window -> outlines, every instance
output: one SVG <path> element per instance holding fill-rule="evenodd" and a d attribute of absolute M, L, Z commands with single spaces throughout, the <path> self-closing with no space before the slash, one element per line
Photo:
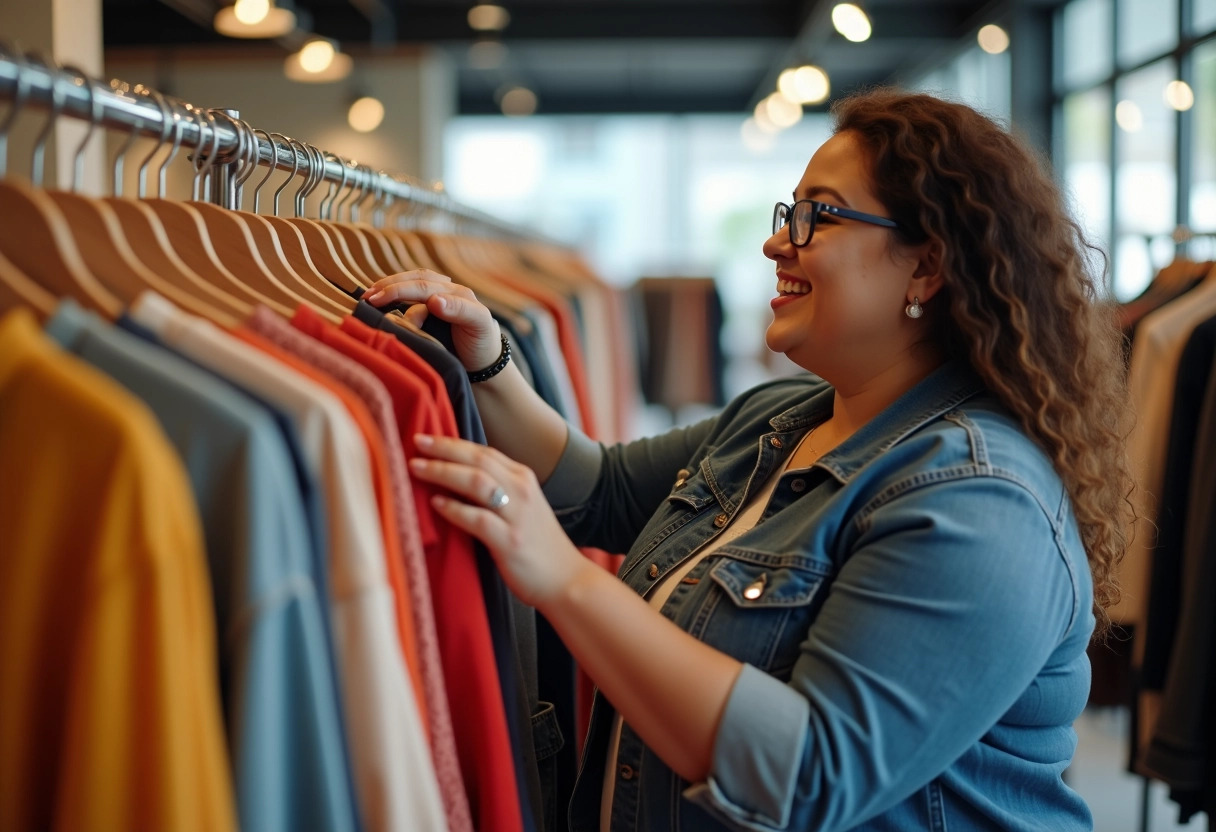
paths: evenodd
<path fill-rule="evenodd" d="M 1118 58 L 1120 66 L 1129 67 L 1173 49 L 1178 44 L 1178 0 L 1119 0 L 1118 11 Z"/>
<path fill-rule="evenodd" d="M 1116 221 L 1114 285 L 1115 296 L 1124 300 L 1138 294 L 1151 279 L 1154 272 L 1169 262 L 1174 252 L 1169 236 L 1176 225 L 1177 161 L 1175 157 L 1177 113 L 1164 102 L 1165 86 L 1177 77 L 1174 60 L 1164 59 L 1123 77 L 1116 85 L 1115 119 L 1117 124 L 1115 169 Z"/>
<path fill-rule="evenodd" d="M 1191 168 L 1188 225 L 1197 233 L 1216 233 L 1216 146 L 1211 139 L 1216 133 L 1216 41 L 1208 41 L 1194 49 L 1192 69 L 1195 105 L 1191 111 Z M 1193 243 L 1189 254 L 1198 259 L 1213 259 L 1212 240 Z"/>
<path fill-rule="evenodd" d="M 1198 36 L 1206 34 L 1216 28 L 1216 0 L 1192 0 L 1192 16 L 1190 29 L 1191 33 Z"/>
<path fill-rule="evenodd" d="M 1062 111 L 1063 130 L 1062 157 L 1058 165 L 1069 194 L 1075 216 L 1091 241 L 1105 251 L 1109 250 L 1111 222 L 1111 170 L 1110 137 L 1112 116 L 1109 86 L 1105 86 L 1070 95 L 1064 99 Z"/>
<path fill-rule="evenodd" d="M 1059 28 L 1062 41 L 1062 63 L 1058 77 L 1058 83 L 1061 87 L 1070 89 L 1085 86 L 1105 79 L 1112 72 L 1113 60 L 1110 37 L 1102 34 L 1113 32 L 1112 0 L 1074 0 L 1064 7 Z"/>

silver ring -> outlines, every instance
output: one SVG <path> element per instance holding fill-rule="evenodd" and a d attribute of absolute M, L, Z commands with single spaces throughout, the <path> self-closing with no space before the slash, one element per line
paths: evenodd
<path fill-rule="evenodd" d="M 500 511 L 508 505 L 511 500 L 503 488 L 500 486 L 494 489 L 487 503 L 487 507 L 495 511 Z"/>

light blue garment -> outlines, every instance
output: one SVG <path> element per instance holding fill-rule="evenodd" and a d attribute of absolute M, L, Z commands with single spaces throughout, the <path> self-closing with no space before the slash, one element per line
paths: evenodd
<path fill-rule="evenodd" d="M 707 782 L 689 785 L 662 763 L 626 723 L 619 747 L 611 827 L 618 832 L 641 830 L 1053 830 L 1092 830 L 1089 808 L 1061 779 L 1077 745 L 1072 723 L 1086 703 L 1091 676 L 1085 650 L 1093 630 L 1091 577 L 1070 502 L 1050 462 L 967 366 L 951 363 L 940 368 L 810 468 L 783 473 L 757 526 L 702 560 L 677 587 L 662 612 L 696 637 L 746 664 L 726 703 Z M 605 448 L 572 431 L 562 460 L 544 488 L 570 536 L 579 544 L 629 552 L 620 576 L 643 595 L 718 532 L 786 461 L 804 434 L 831 414 L 834 390 L 810 376 L 764 384 L 733 402 L 718 417 L 658 438 Z M 570 815 L 572 832 L 596 832 L 613 707 L 598 694 Z"/>
<path fill-rule="evenodd" d="M 220 677 L 241 829 L 274 832 L 356 830 L 357 817 L 345 765 L 339 706 L 335 695 L 331 657 L 321 607 L 325 600 L 314 579 L 309 526 L 288 447 L 273 415 L 231 386 L 158 347 L 115 328 L 66 300 L 47 326 L 47 334 L 70 351 L 113 377 L 146 403 L 157 416 L 187 468 L 203 524 L 216 611 Z"/>

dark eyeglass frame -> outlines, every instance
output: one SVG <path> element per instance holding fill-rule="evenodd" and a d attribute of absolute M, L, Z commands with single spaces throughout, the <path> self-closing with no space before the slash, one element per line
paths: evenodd
<path fill-rule="evenodd" d="M 791 244 L 798 248 L 807 245 L 813 236 L 820 214 L 824 213 L 841 218 L 850 219 L 890 228 L 901 228 L 897 222 L 888 218 L 837 206 L 815 200 L 796 200 L 791 206 L 779 201 L 775 204 L 773 216 L 773 234 L 788 226 Z M 795 237 L 795 228 L 798 223 L 793 220 L 800 204 L 810 205 L 809 219 L 806 224 L 807 231 L 805 240 L 799 241 Z"/>

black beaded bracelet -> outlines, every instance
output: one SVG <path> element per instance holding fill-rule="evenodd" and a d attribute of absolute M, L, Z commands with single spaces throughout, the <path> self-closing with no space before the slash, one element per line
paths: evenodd
<path fill-rule="evenodd" d="M 471 383 L 477 383 L 486 381 L 492 378 L 501 372 L 510 363 L 511 355 L 511 348 L 508 340 L 505 335 L 500 335 L 502 344 L 502 350 L 499 357 L 493 364 L 479 371 L 467 373 L 468 378 Z"/>

